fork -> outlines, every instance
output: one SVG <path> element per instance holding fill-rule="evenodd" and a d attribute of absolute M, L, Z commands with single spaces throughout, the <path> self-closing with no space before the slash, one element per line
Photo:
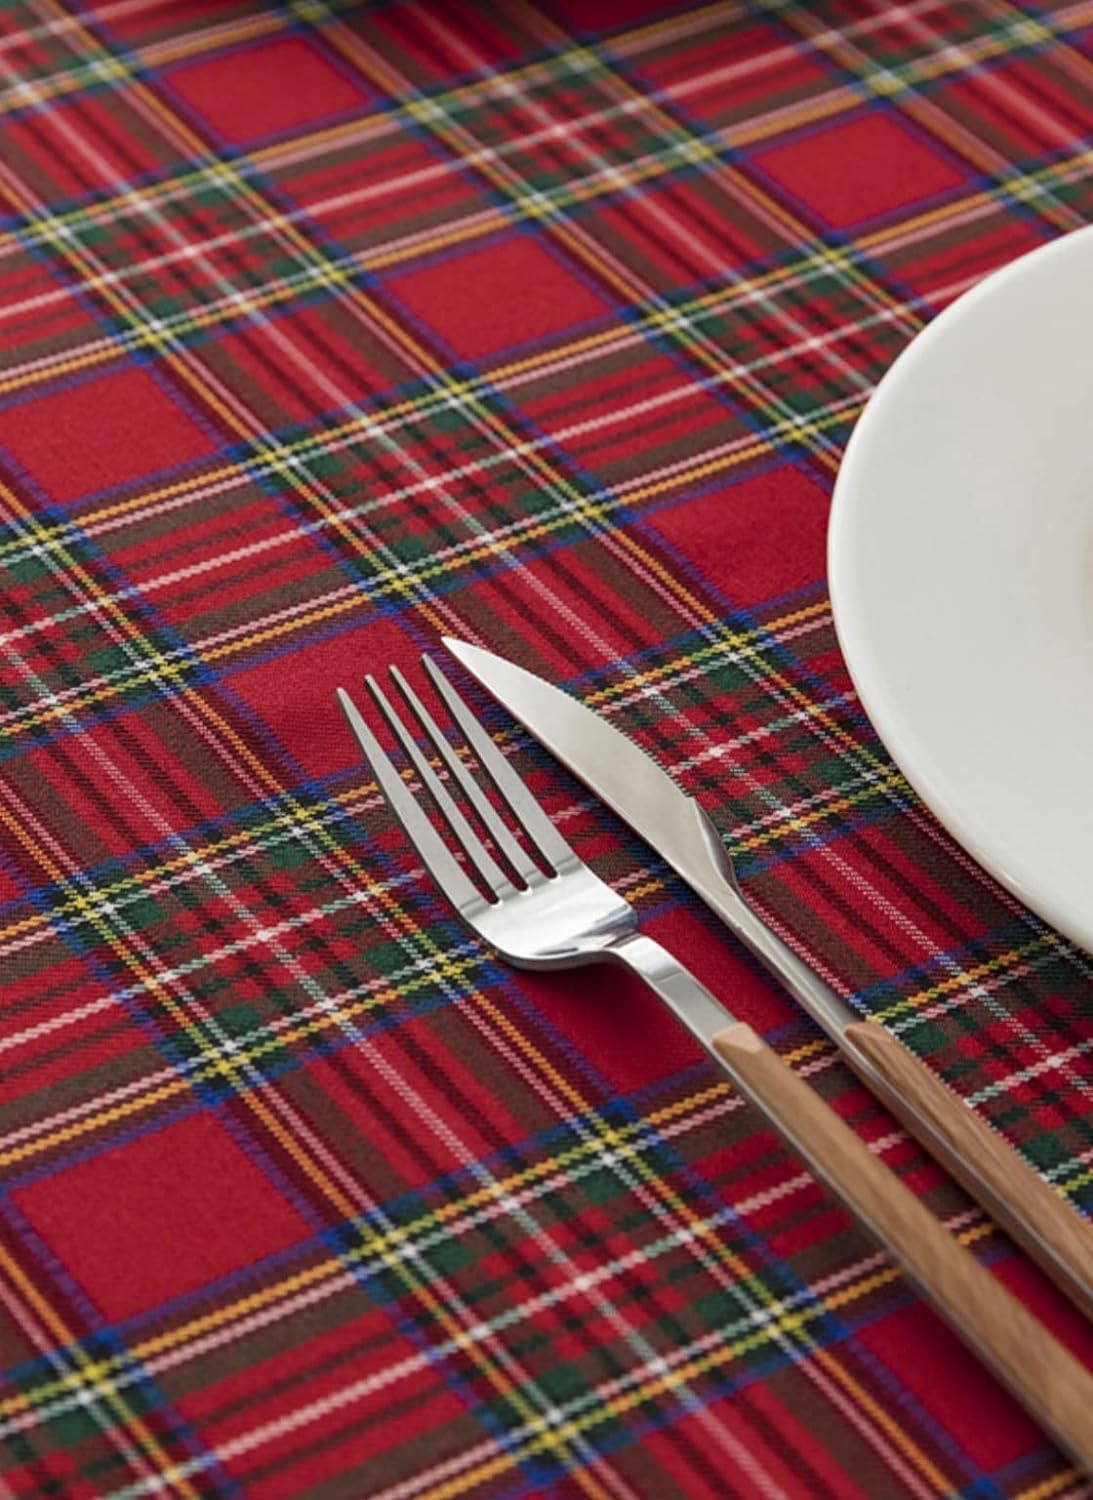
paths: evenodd
<path fill-rule="evenodd" d="M 721 1071 L 909 1275 L 938 1311 L 1076 1461 L 1093 1472 L 1093 1376 L 979 1263 L 746 1023 L 737 1019 L 666 949 L 639 931 L 636 911 L 577 856 L 431 657 L 421 658 L 434 688 L 522 839 L 518 839 L 404 675 L 393 665 L 389 672 L 433 756 L 447 774 L 442 778 L 373 675 L 365 676 L 367 687 L 463 858 L 461 863 L 348 694 L 339 687 L 337 697 L 386 802 L 436 883 L 465 924 L 515 967 L 558 970 L 603 960 L 623 964 L 644 979 L 702 1046 Z M 489 836 L 493 853 L 449 789 L 462 793 L 471 815 Z"/>

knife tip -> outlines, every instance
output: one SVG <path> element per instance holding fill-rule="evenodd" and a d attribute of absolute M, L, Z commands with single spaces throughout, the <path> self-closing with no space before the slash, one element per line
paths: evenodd
<path fill-rule="evenodd" d="M 447 650 L 458 658 L 467 653 L 473 654 L 476 650 L 480 650 L 469 643 L 452 636 L 441 636 L 441 643 Z"/>

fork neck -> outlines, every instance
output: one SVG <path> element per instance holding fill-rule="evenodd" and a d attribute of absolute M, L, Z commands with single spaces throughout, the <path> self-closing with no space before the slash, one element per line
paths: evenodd
<path fill-rule="evenodd" d="M 656 941 L 638 932 L 623 936 L 604 950 L 605 955 L 617 960 L 643 979 L 662 998 L 706 1050 L 712 1052 L 712 1037 L 733 1021 L 734 1017 L 697 978 Z"/>

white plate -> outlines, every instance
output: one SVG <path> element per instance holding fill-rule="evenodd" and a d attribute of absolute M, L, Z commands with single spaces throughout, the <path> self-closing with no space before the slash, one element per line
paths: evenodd
<path fill-rule="evenodd" d="M 836 484 L 829 534 L 829 572 L 837 635 L 865 710 L 908 781 L 958 841 L 1027 905 L 1082 946 L 1093 951 L 1093 227 L 1059 239 L 992 275 L 947 309 L 903 352 L 883 378 L 852 434 Z"/>

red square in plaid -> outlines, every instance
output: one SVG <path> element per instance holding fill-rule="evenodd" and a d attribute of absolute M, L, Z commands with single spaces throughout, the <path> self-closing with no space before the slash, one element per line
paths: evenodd
<path fill-rule="evenodd" d="M 648 524 L 702 571 L 714 570 L 735 602 L 748 606 L 804 586 L 823 576 L 829 499 L 822 489 L 802 472 L 787 466 L 767 471 L 661 512 Z"/>
<path fill-rule="evenodd" d="M 20 1210 L 107 1318 L 123 1319 L 195 1290 L 308 1237 L 308 1226 L 218 1121 L 209 1114 L 201 1114 L 123 1144 L 114 1142 L 109 1150 L 18 1189 L 13 1195 Z"/>
<path fill-rule="evenodd" d="M 1005 1467 L 1039 1446 L 1037 1428 L 997 1382 L 983 1380 L 975 1358 L 946 1326 L 927 1307 L 915 1306 L 893 1311 L 861 1329 L 858 1338 L 941 1423 L 959 1405 L 967 1420 L 966 1451 L 988 1473 Z"/>
<path fill-rule="evenodd" d="M 390 278 L 388 284 L 405 306 L 463 358 L 474 359 L 564 331 L 604 315 L 610 306 L 530 235 L 516 237 L 444 259 L 423 268 Z"/>
<path fill-rule="evenodd" d="M 696 1044 L 650 996 L 647 987 L 628 974 L 597 966 L 568 972 L 562 984 L 557 975 L 528 973 L 520 983 L 537 1008 L 550 1018 L 552 1028 L 581 1056 L 587 1058 L 608 1085 L 608 1094 L 624 1095 L 654 1083 L 671 1072 L 695 1065 L 700 1055 Z M 618 1015 L 627 1015 L 631 1041 L 625 1048 L 618 1045 Z"/>
<path fill-rule="evenodd" d="M 360 763 L 359 750 L 336 710 L 335 688 L 342 685 L 359 697 L 365 672 L 382 673 L 389 663 L 411 670 L 419 657 L 402 630 L 382 619 L 331 638 L 321 639 L 294 652 L 290 692 L 287 688 L 284 663 L 279 657 L 233 676 L 232 687 L 268 725 L 275 725 L 278 740 L 309 776 L 326 776 Z M 317 725 L 330 724 L 332 733 L 317 733 Z"/>
<path fill-rule="evenodd" d="M 891 117 L 875 113 L 818 130 L 756 154 L 754 159 L 768 175 L 830 224 L 841 228 L 903 208 L 914 206 L 962 185 L 963 175 L 936 151 Z"/>
<path fill-rule="evenodd" d="M 233 144 L 245 144 L 301 127 L 316 126 L 351 111 L 359 111 L 369 103 L 365 90 L 342 74 L 313 47 L 300 38 L 282 38 L 253 45 L 174 69 L 167 76 L 176 94 L 224 140 Z"/>
<path fill-rule="evenodd" d="M 62 388 L 0 412 L 0 443 L 45 491 L 49 500 L 64 502 L 83 494 L 94 493 L 207 455 L 216 444 L 148 372 L 135 368 Z"/>

